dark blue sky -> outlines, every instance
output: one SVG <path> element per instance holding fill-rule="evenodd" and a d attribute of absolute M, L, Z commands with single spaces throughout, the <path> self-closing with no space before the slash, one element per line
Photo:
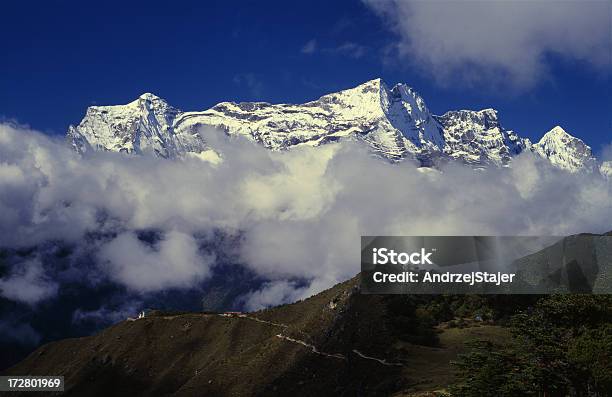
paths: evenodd
<path fill-rule="evenodd" d="M 0 44 L 3 52 L 0 67 L 0 115 L 51 134 L 63 134 L 69 124 L 79 122 L 89 104 L 125 104 L 145 92 L 154 92 L 182 110 L 204 109 L 224 100 L 242 101 L 301 102 L 378 77 L 390 84 L 404 81 L 421 93 L 432 111 L 439 114 L 452 109 L 493 107 L 499 110 L 503 125 L 535 140 L 557 123 L 583 139 L 597 151 L 612 140 L 612 112 L 609 74 L 596 73 L 579 63 L 552 60 L 549 77 L 535 88 L 516 94 L 483 86 L 470 88 L 458 83 L 442 87 L 409 63 L 394 59 L 389 50 L 396 37 L 387 24 L 359 1 L 310 1 L 306 2 L 272 1 L 127 2 L 12 1 L 1 4 Z M 305 54 L 302 50 L 309 40 L 316 40 L 313 53 Z"/>

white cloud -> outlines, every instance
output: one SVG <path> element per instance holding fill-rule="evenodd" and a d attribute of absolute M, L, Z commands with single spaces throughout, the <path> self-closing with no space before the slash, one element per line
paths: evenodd
<path fill-rule="evenodd" d="M 11 274 L 6 277 L 0 278 L 0 296 L 12 300 L 32 305 L 36 304 L 45 299 L 55 296 L 58 288 L 58 285 L 47 277 L 41 263 L 38 259 L 33 259 L 22 262 L 12 267 Z"/>
<path fill-rule="evenodd" d="M 191 288 L 207 278 L 214 271 L 213 260 L 200 250 L 208 235 L 221 231 L 239 236 L 240 244 L 232 248 L 243 264 L 272 283 L 253 295 L 252 308 L 306 296 L 353 276 L 360 270 L 360 235 L 560 235 L 583 232 L 603 232 L 612 229 L 612 189 L 609 182 L 595 175 L 567 174 L 531 156 L 518 156 L 510 169 L 493 169 L 477 172 L 460 166 L 449 166 L 442 172 L 420 173 L 411 163 L 391 164 L 368 155 L 362 145 L 345 143 L 275 153 L 242 139 L 234 140 L 207 130 L 206 139 L 220 155 L 221 161 L 214 164 L 194 158 L 173 161 L 143 156 L 128 156 L 116 153 L 100 153 L 83 158 L 40 134 L 4 125 L 0 129 L 0 247 L 30 246 L 54 239 L 78 244 L 90 230 L 98 233 L 100 240 L 91 244 L 101 265 L 92 269 L 138 293 L 170 288 Z M 145 243 L 136 236 L 142 230 L 156 230 L 162 240 Z M 290 280 L 307 280 L 305 285 Z"/>
<path fill-rule="evenodd" d="M 214 257 L 200 255 L 198 245 L 193 236 L 175 231 L 168 231 L 160 242 L 152 246 L 141 241 L 132 233 L 126 232 L 119 235 L 101 248 L 99 252 L 99 260 L 110 267 L 108 271 L 112 279 L 134 290 L 143 292 L 156 291 L 172 288 L 184 288 L 192 286 L 210 276 L 211 272 L 210 267 L 214 261 Z"/>
<path fill-rule="evenodd" d="M 332 52 L 345 55 L 352 58 L 357 59 L 362 58 L 366 54 L 367 50 L 365 46 L 352 42 L 346 42 L 331 50 Z"/>
<path fill-rule="evenodd" d="M 264 88 L 263 82 L 253 73 L 242 73 L 234 76 L 233 81 L 236 85 L 246 87 L 248 90 L 250 95 L 256 98 L 258 98 L 262 96 Z"/>
<path fill-rule="evenodd" d="M 286 303 L 290 303 L 302 298 L 303 298 L 304 292 L 308 290 L 308 288 L 298 286 L 297 283 L 285 280 L 279 280 L 264 284 L 259 290 L 252 291 L 240 298 L 245 302 L 245 310 L 250 311 L 260 310 L 271 306 Z"/>
<path fill-rule="evenodd" d="M 307 42 L 304 45 L 301 49 L 301 53 L 310 55 L 317 51 L 317 43 L 315 39 L 312 39 Z"/>
<path fill-rule="evenodd" d="M 447 84 L 460 82 L 483 85 L 492 84 L 515 90 L 529 89 L 548 76 L 550 55 L 556 55 L 572 61 L 580 61 L 604 71 L 612 65 L 612 42 L 610 1 L 552 1 L 546 0 L 524 1 L 414 1 L 392 0 L 362 0 L 379 14 L 383 19 L 398 35 L 397 50 L 400 57 L 430 74 L 440 83 Z"/>

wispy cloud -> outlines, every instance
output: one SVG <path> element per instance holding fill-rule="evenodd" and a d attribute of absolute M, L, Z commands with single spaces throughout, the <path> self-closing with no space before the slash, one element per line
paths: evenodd
<path fill-rule="evenodd" d="M 331 47 L 319 47 L 318 42 L 314 39 L 307 42 L 301 49 L 301 53 L 309 55 L 319 52 L 331 55 L 337 55 L 349 57 L 355 59 L 362 58 L 368 51 L 368 47 L 354 42 L 343 42 L 342 44 Z"/>
<path fill-rule="evenodd" d="M 603 146 L 600 157 L 602 161 L 612 161 L 612 142 L 611 142 L 608 144 Z"/>
<path fill-rule="evenodd" d="M 355 24 L 353 20 L 346 16 L 339 18 L 336 22 L 335 22 L 331 28 L 331 33 L 335 35 L 339 34 L 354 26 Z"/>
<path fill-rule="evenodd" d="M 25 303 L 30 305 L 34 305 L 43 300 L 52 297 L 56 294 L 58 287 L 57 283 L 49 278 L 45 272 L 39 259 L 35 259 L 23 261 L 12 267 L 11 272 L 7 277 L 0 278 L 0 296 L 7 299 Z"/>
<path fill-rule="evenodd" d="M 298 285 L 298 283 L 287 280 L 277 280 L 263 284 L 260 289 L 252 291 L 238 298 L 245 303 L 245 310 L 250 311 L 254 311 L 275 305 L 294 302 L 299 299 L 304 297 L 305 294 L 310 288 Z"/>
<path fill-rule="evenodd" d="M 362 58 L 366 54 L 368 49 L 364 46 L 353 42 L 346 42 L 330 50 L 332 52 L 343 55 L 356 59 Z"/>
<path fill-rule="evenodd" d="M 250 95 L 255 98 L 259 98 L 262 96 L 264 89 L 264 85 L 262 81 L 253 73 L 242 73 L 234 76 L 233 80 L 234 84 L 247 88 Z"/>
<path fill-rule="evenodd" d="M 124 320 L 129 317 L 134 317 L 138 311 L 142 309 L 142 302 L 137 300 L 133 301 L 124 302 L 116 308 L 111 308 L 106 305 L 104 305 L 93 310 L 78 309 L 73 312 L 72 319 L 72 324 L 92 323 L 98 325 L 105 325 L 115 323 Z"/>
<path fill-rule="evenodd" d="M 303 45 L 301 49 L 301 53 L 310 55 L 311 54 L 315 53 L 317 49 L 317 42 L 315 39 L 311 39 Z"/>
<path fill-rule="evenodd" d="M 603 72 L 612 66 L 611 2 L 607 1 L 549 1 L 545 0 L 525 1 L 413 1 L 391 0 L 364 0 L 398 36 L 396 46 L 397 54 L 401 59 L 429 74 L 442 85 L 460 82 L 470 84 L 489 84 L 519 91 L 531 88 L 548 77 L 550 56 L 556 56 L 590 65 Z"/>

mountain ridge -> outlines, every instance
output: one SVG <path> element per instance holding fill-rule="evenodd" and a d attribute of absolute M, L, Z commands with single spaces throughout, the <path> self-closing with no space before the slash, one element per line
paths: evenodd
<path fill-rule="evenodd" d="M 52 374 L 65 376 L 65 396 L 149 395 L 188 396 L 281 396 L 392 395 L 441 389 L 454 379 L 449 361 L 465 350 L 462 342 L 447 346 L 444 339 L 441 345 L 428 317 L 423 319 L 417 315 L 427 303 L 427 299 L 406 296 L 367 295 L 359 293 L 359 278 L 355 277 L 302 301 L 255 312 L 199 312 L 177 313 L 154 311 L 141 318 L 122 321 L 91 336 L 61 340 L 43 345 L 18 364 L 4 371 L 3 375 L 24 374 Z M 508 332 L 496 325 L 483 325 L 462 333 L 468 338 L 494 340 L 508 337 Z"/>
<path fill-rule="evenodd" d="M 556 166 L 571 172 L 583 171 L 598 172 L 597 162 L 588 144 L 564 131 L 562 135 L 557 126 L 547 133 L 535 144 L 511 130 L 504 128 L 495 109 L 449 111 L 438 117 L 427 108 L 424 98 L 403 82 L 390 87 L 379 77 L 352 88 L 324 95 L 315 100 L 299 104 L 273 104 L 265 102 L 222 102 L 202 111 L 181 111 L 157 95 L 146 93 L 126 105 L 90 106 L 80 124 L 70 126 L 66 138 L 73 149 L 80 153 L 95 151 L 112 151 L 141 154 L 150 153 L 166 158 L 180 157 L 188 153 L 198 154 L 211 149 L 199 133 L 200 128 L 210 128 L 223 131 L 227 134 L 244 136 L 272 150 L 283 150 L 299 146 L 317 146 L 341 140 L 351 139 L 364 143 L 376 154 L 391 161 L 416 160 L 423 166 L 435 166 L 444 161 L 457 161 L 477 168 L 485 166 L 508 166 L 514 156 L 527 151 L 546 159 Z"/>

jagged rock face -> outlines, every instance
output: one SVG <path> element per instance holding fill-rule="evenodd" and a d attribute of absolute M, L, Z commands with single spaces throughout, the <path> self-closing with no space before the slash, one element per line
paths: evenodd
<path fill-rule="evenodd" d="M 84 153 L 90 151 L 114 151 L 132 153 L 152 153 L 165 158 L 179 157 L 189 153 L 206 153 L 210 149 L 200 132 L 207 129 L 221 130 L 228 134 L 245 136 L 272 150 L 283 150 L 302 145 L 315 146 L 341 140 L 351 139 L 364 143 L 376 154 L 393 161 L 416 159 L 424 166 L 433 166 L 441 159 L 455 160 L 475 167 L 493 165 L 506 167 L 514 156 L 528 150 L 551 160 L 553 164 L 572 172 L 586 168 L 592 172 L 595 163 L 589 147 L 580 140 L 566 133 L 560 134 L 554 128 L 536 145 L 501 126 L 496 111 L 492 109 L 451 111 L 436 117 L 430 112 L 421 96 L 405 84 L 398 84 L 390 88 L 379 78 L 353 88 L 326 95 L 316 100 L 302 104 L 271 104 L 263 102 L 249 102 L 243 103 L 223 102 L 205 111 L 184 112 L 172 107 L 162 99 L 148 93 L 126 105 L 89 107 L 85 116 L 79 125 L 70 127 L 67 136 L 68 141 L 77 152 Z"/>
<path fill-rule="evenodd" d="M 78 126 L 70 126 L 67 137 L 74 149 L 80 152 L 86 152 L 92 150 L 101 150 L 131 153 L 138 153 L 151 152 L 166 158 L 173 157 L 191 151 L 200 151 L 204 144 L 203 140 L 196 134 L 176 133 L 174 127 L 175 119 L 181 112 L 167 104 L 164 100 L 150 93 L 146 93 L 127 105 L 107 106 L 93 106 L 88 108 L 86 115 Z"/>
<path fill-rule="evenodd" d="M 533 145 L 534 151 L 543 157 L 546 158 L 554 165 L 572 172 L 583 170 L 588 172 L 592 172 L 596 170 L 597 162 L 592 153 L 591 148 L 578 138 L 574 137 L 566 132 L 563 128 L 557 126 L 545 134 L 539 142 Z"/>
<path fill-rule="evenodd" d="M 205 112 L 197 114 L 187 113 L 177 122 L 182 124 L 184 120 L 191 125 L 208 125 L 222 128 L 229 134 L 239 134 L 249 136 L 271 149 L 285 149 L 299 145 L 308 145 L 315 146 L 349 137 L 365 141 L 383 156 L 393 159 L 399 159 L 425 148 L 440 149 L 443 142 L 439 127 L 426 108 L 423 100 L 412 90 L 400 84 L 389 91 L 381 79 L 370 81 L 355 88 L 323 96 L 317 100 L 300 105 L 285 104 L 273 105 L 266 103 L 222 103 Z"/>
<path fill-rule="evenodd" d="M 445 152 L 451 157 L 474 165 L 485 164 L 493 164 L 499 166 L 504 166 L 508 164 L 513 156 L 517 155 L 531 146 L 530 140 L 521 138 L 512 131 L 504 129 L 499 122 L 497 111 L 493 109 L 486 109 L 479 111 L 462 110 L 458 111 L 450 111 L 436 118 L 444 126 Z"/>
<path fill-rule="evenodd" d="M 231 135 L 245 135 L 271 149 L 285 149 L 299 145 L 315 146 L 349 137 L 367 142 L 376 152 L 390 159 L 397 160 L 422 151 L 441 151 L 444 143 L 441 127 L 432 116 L 421 97 L 409 87 L 399 84 L 389 90 L 379 78 L 354 88 L 323 96 L 317 100 L 300 105 L 284 104 L 223 102 L 206 111 L 198 112 L 181 112 L 170 106 L 163 100 L 150 94 L 145 94 L 137 100 L 126 105 L 90 107 L 83 121 L 77 127 L 70 127 L 68 138 L 76 151 L 85 152 L 91 149 L 140 153 L 152 152 L 164 157 L 172 157 L 185 152 L 200 152 L 208 148 L 198 133 L 199 127 L 211 127 L 220 129 Z"/>

